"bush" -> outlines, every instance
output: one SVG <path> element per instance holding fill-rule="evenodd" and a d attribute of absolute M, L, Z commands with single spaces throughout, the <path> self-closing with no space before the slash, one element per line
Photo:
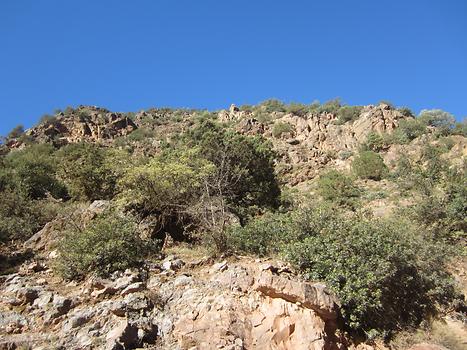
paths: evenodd
<path fill-rule="evenodd" d="M 58 117 L 54 116 L 48 114 L 46 114 L 42 116 L 39 121 L 39 124 L 42 124 L 47 126 L 55 124 L 57 122 L 57 118 Z"/>
<path fill-rule="evenodd" d="M 309 106 L 306 105 L 301 103 L 295 103 L 291 102 L 287 107 L 287 113 L 290 113 L 297 116 L 304 117 L 310 110 Z"/>
<path fill-rule="evenodd" d="M 378 152 L 384 149 L 385 143 L 385 142 L 382 136 L 375 132 L 370 132 L 367 136 L 366 141 L 363 148 L 366 150 L 375 151 L 373 152 Z"/>
<path fill-rule="evenodd" d="M 273 127 L 272 132 L 273 137 L 278 138 L 279 138 L 285 133 L 292 133 L 293 131 L 293 127 L 289 123 L 281 122 L 276 122 Z"/>
<path fill-rule="evenodd" d="M 228 247 L 233 251 L 261 256 L 275 255 L 282 251 L 285 244 L 291 241 L 298 231 L 292 229 L 293 226 L 290 214 L 278 214 L 268 213 L 259 218 L 248 223 L 243 227 L 239 226 L 233 226 L 228 231 Z"/>
<path fill-rule="evenodd" d="M 58 271 L 65 279 L 80 279 L 90 274 L 95 274 L 101 276 L 106 276 L 115 271 L 140 266 L 148 255 L 156 251 L 154 242 L 143 241 L 136 232 L 136 223 L 131 217 L 112 212 L 106 212 L 92 221 L 84 228 L 77 225 L 69 229 L 59 246 L 59 258 L 57 266 Z"/>
<path fill-rule="evenodd" d="M 406 144 L 418 137 L 424 134 L 428 131 L 425 124 L 417 118 L 412 118 L 410 119 L 401 120 L 397 129 L 392 133 L 392 138 L 395 143 L 402 144 Z"/>
<path fill-rule="evenodd" d="M 3 177 L 8 187 L 23 194 L 28 197 L 34 199 L 44 198 L 49 194 L 56 198 L 65 198 L 67 195 L 65 187 L 56 177 L 57 168 L 54 156 L 54 148 L 47 144 L 36 144 L 24 149 L 10 152 L 4 159 L 4 169 L 0 173 L 0 178 Z"/>
<path fill-rule="evenodd" d="M 463 120 L 465 121 L 456 123 L 452 132 L 453 135 L 460 135 L 466 137 L 467 137 L 467 120 L 465 119 Z"/>
<path fill-rule="evenodd" d="M 281 101 L 277 99 L 268 99 L 268 100 L 261 102 L 258 107 L 263 110 L 263 111 L 268 113 L 277 112 L 286 112 L 286 105 Z"/>
<path fill-rule="evenodd" d="M 339 125 L 341 125 L 347 122 L 355 120 L 359 118 L 362 108 L 361 106 L 341 106 L 337 111 L 337 113 L 338 119 L 336 123 Z"/>
<path fill-rule="evenodd" d="M 279 254 L 289 261 L 311 281 L 324 281 L 337 295 L 341 304 L 342 315 L 349 329 L 355 331 L 383 335 L 388 332 L 418 325 L 427 317 L 436 313 L 438 306 L 445 306 L 456 297 L 452 280 L 447 272 L 446 265 L 450 251 L 445 245 L 436 242 L 428 236 L 418 235 L 419 228 L 413 228 L 408 222 L 377 219 L 344 213 L 334 206 L 325 205 L 316 207 L 302 209 L 284 214 L 271 213 L 251 221 L 243 227 L 236 226 L 229 231 L 230 247 L 235 251 L 262 256 Z"/>
<path fill-rule="evenodd" d="M 319 106 L 318 111 L 320 113 L 326 113 L 337 114 L 339 110 L 341 107 L 341 101 L 339 98 L 335 98 L 335 99 L 330 100 Z"/>
<path fill-rule="evenodd" d="M 111 152 L 102 148 L 94 144 L 81 143 L 77 144 L 71 144 L 64 147 L 57 152 L 57 157 L 59 164 L 59 174 L 67 186 L 72 198 L 79 200 L 91 201 L 99 199 L 110 199 L 115 195 L 116 189 L 116 183 L 118 176 L 118 171 L 121 164 L 112 165 L 110 161 L 117 161 L 107 156 Z"/>
<path fill-rule="evenodd" d="M 6 138 L 9 139 L 14 139 L 18 138 L 23 135 L 24 131 L 24 129 L 23 125 L 19 125 L 15 127 L 8 133 Z"/>
<path fill-rule="evenodd" d="M 372 221 L 358 217 L 347 219 L 334 213 L 333 219 L 323 222 L 320 218 L 315 224 L 316 230 L 302 241 L 292 243 L 286 250 L 286 257 L 312 281 L 323 281 L 335 291 L 340 300 L 343 317 L 350 329 L 382 334 L 389 331 L 418 325 L 425 317 L 435 313 L 437 304 L 445 304 L 455 297 L 453 283 L 445 269 L 445 251 L 435 243 L 426 238 L 420 238 L 410 231 L 409 223 L 398 223 L 379 220 Z M 316 221 L 316 217 L 309 215 L 308 220 Z"/>
<path fill-rule="evenodd" d="M 32 200 L 16 192 L 10 190 L 6 190 L 0 193 L 2 199 L 0 202 L 0 242 L 5 242 L 11 240 L 18 240 L 22 241 L 29 238 L 43 227 L 48 222 L 54 218 L 57 212 L 56 206 L 45 200 L 40 201 Z"/>
<path fill-rule="evenodd" d="M 411 109 L 407 107 L 402 107 L 397 110 L 405 117 L 410 118 L 414 118 L 415 116 Z"/>
<path fill-rule="evenodd" d="M 443 111 L 439 109 L 435 109 L 431 110 L 422 110 L 418 118 L 423 125 L 430 126 L 436 128 L 437 134 L 445 136 L 451 133 L 455 126 L 456 121 L 453 115 L 447 112 Z"/>
<path fill-rule="evenodd" d="M 262 137 L 251 137 L 225 130 L 213 122 L 207 121 L 198 125 L 191 131 L 185 135 L 185 144 L 189 147 L 199 147 L 201 156 L 216 166 L 216 177 L 221 181 L 223 194 L 226 198 L 232 211 L 241 217 L 248 214 L 250 208 L 277 208 L 280 190 L 275 173 L 274 164 L 275 153 L 272 149 L 272 145 Z"/>
<path fill-rule="evenodd" d="M 453 169 L 445 169 L 442 176 L 436 177 L 440 183 L 435 182 L 432 177 L 423 179 L 424 185 L 421 199 L 410 208 L 410 215 L 418 222 L 423 225 L 438 238 L 453 243 L 465 242 L 467 239 L 467 218 L 465 214 L 467 211 L 467 188 L 465 184 L 467 180 L 466 168 Z"/>
<path fill-rule="evenodd" d="M 151 159 L 147 164 L 135 167 L 129 170 L 120 181 L 123 202 L 133 206 L 146 213 L 156 213 L 165 218 L 183 216 L 188 210 L 201 196 L 208 177 L 214 170 L 215 165 L 200 157 L 198 149 L 165 152 L 162 156 Z"/>
<path fill-rule="evenodd" d="M 326 200 L 331 201 L 341 206 L 354 208 L 356 204 L 356 200 L 359 196 L 359 190 L 353 183 L 352 179 L 342 173 L 335 170 L 332 170 L 319 177 L 318 184 L 318 193 Z"/>
<path fill-rule="evenodd" d="M 386 175 L 388 170 L 381 156 L 373 151 L 363 151 L 353 160 L 352 164 L 352 168 L 356 175 L 361 178 L 364 179 L 380 180 Z"/>

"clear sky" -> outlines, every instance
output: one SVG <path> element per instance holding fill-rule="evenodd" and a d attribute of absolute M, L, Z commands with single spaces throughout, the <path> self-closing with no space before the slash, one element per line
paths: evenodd
<path fill-rule="evenodd" d="M 423 108 L 440 108 L 452 113 L 459 119 L 467 115 L 467 0 L 231 0 L 0 0 L 0 134 L 4 134 L 17 124 L 32 125 L 45 113 L 52 113 L 54 109 L 83 104 L 97 105 L 117 111 L 136 111 L 144 108 L 165 106 L 216 109 L 224 108 L 232 104 L 253 104 L 272 97 L 290 101 L 309 103 L 316 99 L 322 102 L 338 96 L 347 104 L 369 104 L 388 99 L 398 106 L 408 106 L 418 113 Z"/>

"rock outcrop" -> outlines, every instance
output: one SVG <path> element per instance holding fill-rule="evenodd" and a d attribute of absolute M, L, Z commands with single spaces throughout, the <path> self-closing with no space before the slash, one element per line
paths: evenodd
<path fill-rule="evenodd" d="M 26 136 L 36 141 L 43 142 L 54 142 L 60 145 L 84 141 L 95 142 L 109 142 L 117 137 L 127 135 L 137 128 L 136 124 L 129 118 L 119 113 L 113 113 L 101 108 L 95 107 L 81 106 L 76 109 L 67 113 L 61 112 L 48 120 L 30 129 L 25 132 Z"/>
<path fill-rule="evenodd" d="M 258 349 L 297 350 L 340 349 L 342 345 L 336 334 L 336 326 L 339 315 L 337 300 L 327 290 L 324 285 L 304 282 L 289 273 L 273 272 L 246 258 L 214 264 L 206 260 L 182 263 L 174 257 L 167 260 L 177 262 L 172 264 L 152 265 L 148 274 L 129 269 L 123 274 L 116 273 L 108 279 L 92 278 L 81 284 L 71 283 L 65 285 L 51 274 L 50 270 L 36 272 L 32 270 L 2 277 L 0 308 L 0 349 L 28 346 L 38 349 L 46 349 L 53 345 L 59 348 L 74 349 L 133 349 L 142 346 L 157 349 Z"/>

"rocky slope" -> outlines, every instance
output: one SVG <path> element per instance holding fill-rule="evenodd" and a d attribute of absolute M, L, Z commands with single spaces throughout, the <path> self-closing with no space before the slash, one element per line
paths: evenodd
<path fill-rule="evenodd" d="M 18 253 L 30 258 L 15 273 L 0 276 L 0 349 L 132 349 L 140 347 L 159 349 L 261 349 L 289 350 L 294 349 L 343 349 L 356 347 L 339 329 L 339 302 L 323 284 L 305 282 L 282 262 L 231 256 L 228 260 L 170 254 L 160 261 L 150 262 L 142 269 L 115 273 L 106 280 L 93 277 L 81 282 L 67 283 L 57 277 L 52 270 L 57 256 L 56 245 L 70 216 L 59 216 L 25 242 Z M 386 104 L 365 106 L 355 121 L 339 125 L 335 113 L 298 115 L 282 112 L 272 112 L 270 121 L 260 122 L 254 112 L 241 111 L 234 106 L 209 116 L 241 133 L 249 135 L 261 135 L 270 140 L 279 156 L 276 166 L 284 182 L 291 186 L 305 184 L 324 170 L 332 168 L 345 169 L 350 167 L 352 156 L 366 140 L 369 133 L 392 133 L 406 117 L 399 111 Z M 29 141 L 53 143 L 58 146 L 82 141 L 100 143 L 106 146 L 132 147 L 133 151 L 148 154 L 158 153 L 161 142 L 168 141 L 190 128 L 199 111 L 148 110 L 133 115 L 111 112 L 100 108 L 83 106 L 74 110 L 57 114 L 54 118 L 26 131 L 24 138 L 11 140 L 6 145 L 8 149 L 22 148 Z M 421 137 L 408 145 L 391 145 L 381 153 L 388 166 L 402 153 L 418 158 L 425 140 Z M 73 214 L 75 220 L 86 223 L 107 208 L 107 201 L 96 201 L 90 205 L 78 208 Z M 399 207 L 402 203 L 386 198 L 369 199 L 367 205 L 377 216 L 385 216 L 389 209 Z M 452 136 L 454 145 L 443 157 L 450 157 L 453 163 L 467 156 L 467 143 L 464 137 Z M 394 183 L 384 180 L 376 184 L 369 181 L 363 185 L 367 190 L 397 192 Z M 279 124 L 288 125 L 286 131 L 275 135 L 274 127 Z M 143 131 L 143 140 L 136 137 Z M 465 282 L 465 268 L 461 280 Z M 371 347 L 360 344 L 363 349 Z"/>
<path fill-rule="evenodd" d="M 92 278 L 80 283 L 69 283 L 65 285 L 53 275 L 49 267 L 54 264 L 54 253 L 43 259 L 25 264 L 19 272 L 1 277 L 0 296 L 0 349 L 26 348 L 41 349 L 131 349 L 142 346 L 157 349 L 333 349 L 345 348 L 345 344 L 336 332 L 339 313 L 338 302 L 321 283 L 305 283 L 294 276 L 288 268 L 279 262 L 234 258 L 216 263 L 208 258 L 182 260 L 174 256 L 169 256 L 159 264 L 149 264 L 147 270 L 128 270 L 123 273 L 116 273 L 107 279 Z"/>
<path fill-rule="evenodd" d="M 339 125 L 337 115 L 332 113 L 310 114 L 299 116 L 291 113 L 271 112 L 272 121 L 263 123 L 256 119 L 254 112 L 241 111 L 233 105 L 227 110 L 223 110 L 214 115 L 216 120 L 229 124 L 240 133 L 250 135 L 261 135 L 271 140 L 279 156 L 277 168 L 287 183 L 294 185 L 315 177 L 323 167 L 342 167 L 347 157 L 357 150 L 360 145 L 365 142 L 368 134 L 374 132 L 379 134 L 392 132 L 405 117 L 401 112 L 386 104 L 364 106 L 355 121 Z M 161 141 L 167 141 L 190 128 L 199 111 L 184 110 L 178 111 L 162 109 L 153 109 L 136 113 L 130 118 L 127 114 L 115 113 L 97 107 L 81 106 L 70 112 L 57 114 L 52 121 L 40 124 L 26 131 L 27 138 L 36 142 L 53 142 L 58 145 L 83 141 L 99 143 L 109 145 L 139 129 L 152 131 L 150 135 L 145 136 L 146 141 L 151 140 L 149 147 L 137 142 L 134 146 L 143 153 L 155 153 Z M 274 137 L 273 130 L 276 124 L 287 124 L 290 130 Z M 7 146 L 13 148 L 21 147 L 21 141 L 11 139 Z"/>

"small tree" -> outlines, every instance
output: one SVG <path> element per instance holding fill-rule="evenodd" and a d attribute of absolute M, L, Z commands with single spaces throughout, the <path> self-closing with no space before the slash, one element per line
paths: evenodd
<path fill-rule="evenodd" d="M 378 154 L 372 151 L 363 151 L 356 157 L 352 163 L 352 168 L 356 175 L 361 178 L 365 179 L 380 180 L 387 174 L 388 169 L 384 162 L 382 157 Z"/>

